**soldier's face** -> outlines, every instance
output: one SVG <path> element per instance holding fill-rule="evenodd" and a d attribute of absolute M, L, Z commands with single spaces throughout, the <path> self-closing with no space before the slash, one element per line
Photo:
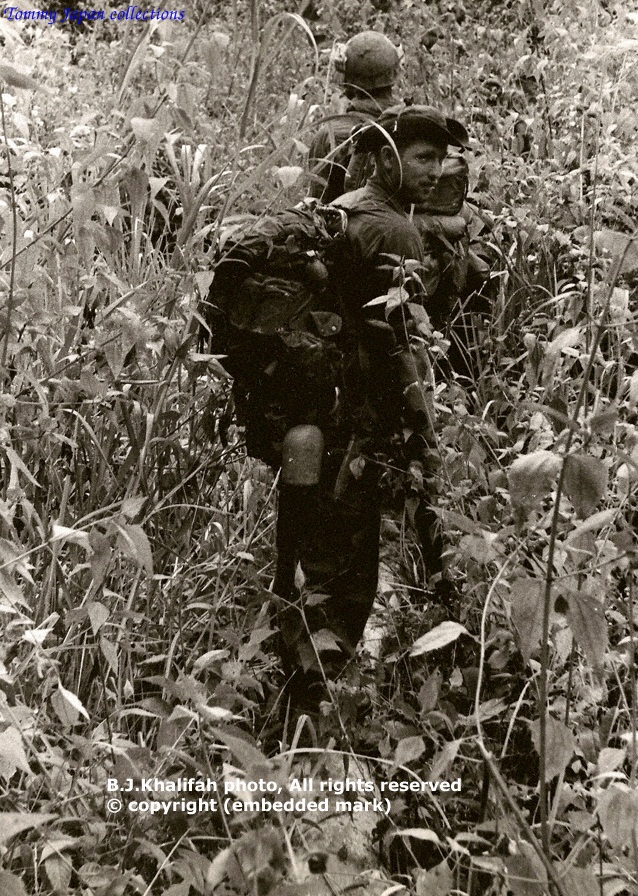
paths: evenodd
<path fill-rule="evenodd" d="M 397 196 L 404 205 L 422 204 L 427 202 L 438 182 L 442 172 L 442 164 L 447 152 L 447 147 L 440 143 L 435 143 L 422 139 L 410 144 L 399 152 L 400 164 L 394 152 L 389 157 L 392 161 L 393 169 L 393 177 L 398 187 Z"/>

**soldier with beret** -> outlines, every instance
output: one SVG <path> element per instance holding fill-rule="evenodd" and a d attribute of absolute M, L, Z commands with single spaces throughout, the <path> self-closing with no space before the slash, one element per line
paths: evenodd
<path fill-rule="evenodd" d="M 381 514 L 381 480 L 393 440 L 408 429 L 415 454 L 431 469 L 437 456 L 429 395 L 424 387 L 429 364 L 419 329 L 425 317 L 414 310 L 421 307 L 435 315 L 422 285 L 427 279 L 427 260 L 419 232 L 410 218 L 414 207 L 426 203 L 439 181 L 448 146 L 465 146 L 468 140 L 464 126 L 430 106 L 402 105 L 387 108 L 375 123 L 366 124 L 357 135 L 358 150 L 374 155 L 374 174 L 363 187 L 339 197 L 332 204 L 346 211 L 348 222 L 344 242 L 334 264 L 334 308 L 342 317 L 343 378 L 336 417 L 325 426 L 318 483 L 305 486 L 281 485 L 277 535 L 278 563 L 274 589 L 285 607 L 279 615 L 281 652 L 291 700 L 297 708 L 313 710 L 325 696 L 325 679 L 335 679 L 354 656 L 377 592 Z M 427 569 L 432 581 L 442 581 L 441 541 L 435 530 L 436 518 L 426 500 L 416 521 Z M 299 568 L 303 573 L 303 588 L 294 577 Z"/>

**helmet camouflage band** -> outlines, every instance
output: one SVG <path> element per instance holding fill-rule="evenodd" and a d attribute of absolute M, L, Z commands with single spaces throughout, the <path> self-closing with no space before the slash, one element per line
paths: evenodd
<path fill-rule="evenodd" d="M 368 91 L 374 91 L 393 86 L 398 74 L 400 59 L 400 50 L 383 34 L 373 31 L 367 31 L 356 35 L 345 44 L 345 52 L 336 62 L 336 67 L 343 75 L 345 85 Z"/>

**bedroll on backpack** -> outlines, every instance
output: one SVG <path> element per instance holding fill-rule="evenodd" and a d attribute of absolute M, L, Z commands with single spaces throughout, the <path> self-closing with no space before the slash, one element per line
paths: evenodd
<path fill-rule="evenodd" d="M 329 285 L 330 250 L 344 234 L 347 221 L 344 212 L 307 199 L 301 205 L 269 217 L 254 220 L 222 234 L 217 255 L 215 274 L 203 312 L 210 334 L 212 352 L 225 356 L 221 362 L 234 379 L 233 390 L 239 422 L 246 427 L 247 452 L 276 467 L 281 463 L 281 445 L 289 428 L 302 424 L 320 424 L 328 418 L 335 403 L 335 389 L 340 384 L 341 360 L 339 341 L 342 320 L 332 309 Z"/>
<path fill-rule="evenodd" d="M 432 214 L 450 216 L 455 216 L 460 214 L 467 195 L 469 183 L 469 168 L 465 157 L 459 153 L 451 153 L 443 160 L 441 177 L 427 203 L 422 210 Z"/>

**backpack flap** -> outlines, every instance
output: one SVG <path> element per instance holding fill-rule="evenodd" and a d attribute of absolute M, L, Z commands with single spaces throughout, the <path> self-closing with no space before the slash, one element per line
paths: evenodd
<path fill-rule="evenodd" d="M 287 279 L 260 274 L 252 274 L 243 281 L 241 295 L 227 308 L 228 323 L 241 330 L 249 331 L 256 335 L 273 336 L 289 329 L 298 329 L 313 304 L 314 296 L 305 284 L 297 280 Z"/>
<path fill-rule="evenodd" d="M 218 261 L 207 304 L 215 319 L 212 331 L 217 353 L 226 355 L 223 364 L 234 379 L 233 391 L 246 433 L 248 452 L 275 466 L 279 461 L 282 440 L 291 426 L 308 423 L 316 424 L 327 419 L 335 403 L 335 388 L 339 383 L 341 359 L 337 338 L 341 329 L 341 320 L 338 315 L 325 311 L 331 248 L 345 233 L 347 217 L 344 211 L 308 201 L 267 218 L 253 220 L 220 242 Z"/>

